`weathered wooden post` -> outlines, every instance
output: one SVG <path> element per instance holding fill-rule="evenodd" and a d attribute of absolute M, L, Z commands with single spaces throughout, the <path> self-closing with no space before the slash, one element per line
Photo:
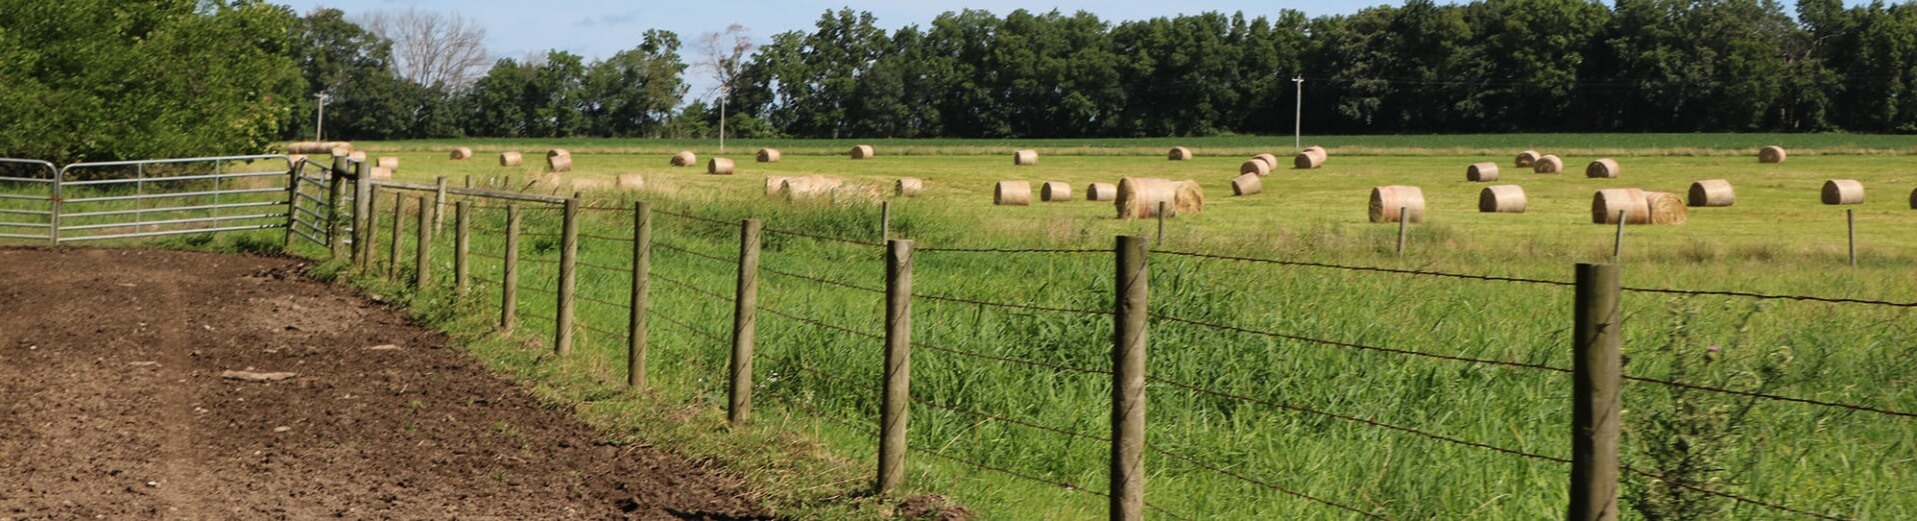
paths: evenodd
<path fill-rule="evenodd" d="M 389 241 L 389 262 L 387 274 L 388 279 L 397 279 L 399 273 L 402 244 L 403 223 L 404 219 L 403 211 L 406 195 L 397 191 L 394 195 L 394 202 L 393 219 Z"/>
<path fill-rule="evenodd" d="M 731 356 L 728 402 L 728 421 L 734 425 L 749 423 L 752 395 L 754 345 L 756 322 L 756 308 L 762 222 L 756 219 L 743 220 L 741 231 L 740 254 L 735 300 L 734 340 Z"/>
<path fill-rule="evenodd" d="M 502 308 L 500 327 L 502 331 L 510 331 L 516 328 L 516 303 L 519 277 L 518 269 L 521 217 L 518 205 L 509 203 L 507 207 L 507 216 L 506 234 L 502 265 Z"/>
<path fill-rule="evenodd" d="M 630 311 L 628 330 L 629 349 L 628 358 L 628 385 L 637 391 L 647 387 L 647 362 L 648 350 L 647 315 L 649 304 L 649 280 L 650 252 L 652 239 L 649 203 L 641 201 L 634 204 L 634 235 L 631 280 Z"/>
<path fill-rule="evenodd" d="M 371 257 L 373 249 L 372 210 L 375 200 L 373 187 L 368 170 L 364 163 L 357 163 L 354 172 L 354 200 L 352 240 L 352 262 L 363 271 L 368 267 L 367 259 Z"/>
<path fill-rule="evenodd" d="M 456 202 L 455 209 L 456 216 L 455 245 L 455 288 L 458 295 L 464 296 L 469 293 L 470 281 L 470 265 L 469 261 L 470 247 L 470 228 L 471 208 L 468 201 L 461 200 Z"/>
<path fill-rule="evenodd" d="M 1621 309 L 1621 269 L 1618 265 L 1581 263 L 1576 266 L 1574 344 L 1571 490 L 1567 519 L 1574 521 L 1617 520 L 1617 498 L 1619 458 L 1622 314 Z"/>
<path fill-rule="evenodd" d="M 1113 389 L 1111 418 L 1112 430 L 1109 518 L 1115 521 L 1139 521 L 1143 516 L 1145 471 L 1143 464 L 1146 407 L 1145 382 L 1148 312 L 1148 284 L 1147 243 L 1143 237 L 1119 236 L 1116 247 L 1116 294 L 1114 316 Z"/>
<path fill-rule="evenodd" d="M 573 349 L 576 282 L 576 267 L 578 252 L 578 225 L 577 221 L 579 201 L 576 197 L 567 199 L 564 205 L 562 230 L 561 257 L 559 264 L 559 283 L 557 299 L 557 311 L 554 346 L 556 354 L 562 356 L 569 355 Z"/>
<path fill-rule="evenodd" d="M 896 490 L 903 482 L 910 400 L 909 388 L 910 372 L 912 260 L 913 242 L 909 240 L 888 240 L 886 258 L 886 288 L 885 351 L 881 421 L 881 437 L 879 447 L 877 493 L 883 496 Z"/>
<path fill-rule="evenodd" d="M 448 178 L 445 176 L 437 176 L 435 184 L 435 198 L 433 222 L 432 224 L 435 233 L 440 232 L 443 228 L 443 218 L 448 191 Z"/>
<path fill-rule="evenodd" d="M 419 205 L 418 214 L 416 239 L 415 264 L 416 268 L 415 287 L 416 293 L 422 295 L 430 292 L 431 253 L 432 249 L 433 229 L 431 221 L 437 217 L 437 211 L 429 208 L 424 198 L 415 198 Z"/>
<path fill-rule="evenodd" d="M 360 258 L 357 259 L 359 270 L 362 274 L 372 274 L 376 268 L 376 246 L 378 238 L 379 215 L 377 209 L 377 186 L 372 186 L 366 196 L 368 202 L 365 214 L 363 245 L 360 249 Z"/>

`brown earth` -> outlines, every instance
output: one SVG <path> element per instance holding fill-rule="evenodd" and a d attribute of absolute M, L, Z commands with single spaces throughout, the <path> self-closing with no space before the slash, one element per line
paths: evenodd
<path fill-rule="evenodd" d="M 744 486 L 687 460 L 638 446 L 609 443 L 612 438 L 538 402 L 399 313 L 340 288 L 301 279 L 297 260 L 159 251 L 86 249 L 0 249 L 0 521 L 26 519 L 753 519 L 765 517 Z M 221 378 L 227 370 L 297 373 L 288 380 L 260 382 Z"/>

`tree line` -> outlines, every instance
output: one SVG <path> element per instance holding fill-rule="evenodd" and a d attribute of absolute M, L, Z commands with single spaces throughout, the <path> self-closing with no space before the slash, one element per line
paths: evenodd
<path fill-rule="evenodd" d="M 1091 13 L 954 11 L 919 25 L 886 30 L 869 11 L 826 11 L 809 31 L 780 32 L 758 46 L 737 27 L 706 36 L 703 60 L 689 65 L 678 34 L 644 30 L 631 49 L 594 61 L 562 50 L 491 61 L 482 47 L 483 31 L 460 19 L 354 17 L 330 8 L 303 14 L 260 0 L 157 0 L 149 2 L 0 0 L 0 126 L 0 149 L 9 155 L 54 158 L 121 158 L 232 152 L 277 140 L 314 138 L 313 121 L 325 93 L 327 138 L 376 139 L 471 137 L 704 137 L 715 133 L 724 103 L 727 133 L 743 137 L 874 137 L 1056 138 L 1288 133 L 1297 117 L 1311 133 L 1577 132 L 1584 131 L 1793 131 L 1917 132 L 1917 103 L 1907 103 L 1917 71 L 1917 3 L 1845 5 L 1839 0 L 1802 0 L 1790 14 L 1776 0 L 1485 0 L 1449 5 L 1420 0 L 1313 18 L 1293 9 L 1263 17 L 1213 12 L 1112 23 Z M 724 87 L 711 95 L 689 96 L 687 75 L 706 68 Z"/>

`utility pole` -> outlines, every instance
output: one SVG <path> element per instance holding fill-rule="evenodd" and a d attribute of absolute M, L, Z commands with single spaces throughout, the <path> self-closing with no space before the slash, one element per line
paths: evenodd
<path fill-rule="evenodd" d="M 330 93 L 321 92 L 314 95 L 318 102 L 318 109 L 316 117 L 315 137 L 315 141 L 324 141 L 323 136 L 324 105 L 330 100 Z"/>
<path fill-rule="evenodd" d="M 726 130 L 725 128 L 727 116 L 727 99 L 729 96 L 729 85 L 722 85 L 720 89 L 721 94 L 720 98 L 721 106 L 721 118 L 719 122 L 719 152 L 725 151 L 725 140 Z"/>
<path fill-rule="evenodd" d="M 1296 96 L 1296 102 L 1294 128 L 1294 133 L 1295 149 L 1302 150 L 1301 133 L 1302 109 L 1302 85 L 1304 81 L 1302 76 L 1295 76 L 1292 80 L 1295 84 Z"/>

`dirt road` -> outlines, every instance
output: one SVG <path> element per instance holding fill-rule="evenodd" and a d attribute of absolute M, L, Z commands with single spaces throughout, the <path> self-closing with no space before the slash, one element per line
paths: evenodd
<path fill-rule="evenodd" d="M 755 519 L 763 517 L 744 488 L 691 462 L 640 447 L 606 444 L 607 436 L 537 402 L 396 312 L 337 288 L 300 279 L 296 260 L 156 251 L 75 249 L 0 249 L 0 519 L 624 519 Z M 262 373 L 295 373 L 285 380 L 249 381 L 221 376 L 228 371 Z"/>

